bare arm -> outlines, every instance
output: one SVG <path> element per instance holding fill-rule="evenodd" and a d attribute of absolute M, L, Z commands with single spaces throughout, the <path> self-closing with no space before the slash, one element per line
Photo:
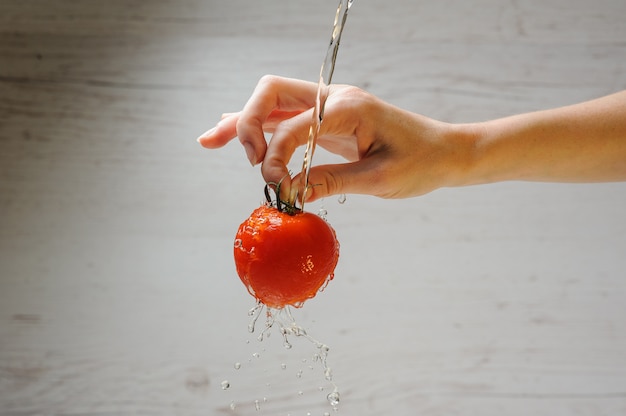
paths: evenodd
<path fill-rule="evenodd" d="M 618 93 L 594 100 L 565 107 L 514 116 L 461 127 L 471 132 L 472 157 L 468 159 L 467 169 L 459 180 L 459 185 L 507 180 L 518 180 L 564 182 L 601 182 L 626 180 L 626 90 Z"/>

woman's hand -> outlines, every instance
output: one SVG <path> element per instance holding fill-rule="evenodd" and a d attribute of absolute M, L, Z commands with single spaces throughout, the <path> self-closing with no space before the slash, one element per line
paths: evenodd
<path fill-rule="evenodd" d="M 345 193 L 369 194 L 385 198 L 400 198 L 419 195 L 453 182 L 452 178 L 462 165 L 461 151 L 466 147 L 454 126 L 436 121 L 397 108 L 356 87 L 331 84 L 317 144 L 331 152 L 343 156 L 347 163 L 311 167 L 306 200 L 311 201 L 329 195 Z M 252 165 L 262 162 L 261 172 L 266 182 L 277 182 L 282 179 L 281 198 L 293 202 L 304 189 L 300 175 L 290 178 L 287 165 L 297 147 L 307 143 L 318 84 L 273 76 L 266 76 L 261 79 L 242 112 L 225 114 L 216 127 L 203 134 L 198 140 L 205 148 L 219 148 L 238 136 Z M 264 132 L 273 133 L 270 142 L 266 143 Z"/>

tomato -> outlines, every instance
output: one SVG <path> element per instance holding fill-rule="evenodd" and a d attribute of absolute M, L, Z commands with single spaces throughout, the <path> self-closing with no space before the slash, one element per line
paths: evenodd
<path fill-rule="evenodd" d="M 268 307 L 282 308 L 288 305 L 299 307 L 308 299 L 312 298 L 328 281 L 333 279 L 339 255 L 339 244 L 334 229 L 318 215 L 301 211 L 291 214 L 281 211 L 268 203 L 257 208 L 240 226 L 235 237 L 234 256 L 237 273 L 251 295 Z"/>

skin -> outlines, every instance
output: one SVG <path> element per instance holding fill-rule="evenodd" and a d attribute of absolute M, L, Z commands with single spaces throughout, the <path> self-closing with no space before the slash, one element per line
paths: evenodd
<path fill-rule="evenodd" d="M 511 180 L 554 182 L 605 182 L 626 180 L 626 91 L 570 106 L 517 115 L 479 123 L 461 124 L 444 123 L 395 107 L 356 87 L 331 84 L 317 145 L 344 157 L 347 163 L 311 167 L 309 183 L 315 185 L 306 189 L 306 200 L 310 201 L 334 194 L 349 193 L 368 194 L 384 198 L 405 198 L 421 195 L 442 187 L 462 186 Z M 238 136 L 252 165 L 262 163 L 261 171 L 266 182 L 277 182 L 283 179 L 280 198 L 292 202 L 305 190 L 299 175 L 290 178 L 286 167 L 296 148 L 306 144 L 317 87 L 315 83 L 273 76 L 264 76 L 241 112 L 225 114 L 217 125 L 197 138 L 201 145 L 211 149 L 221 147 Z M 266 142 L 263 132 L 273 133 L 270 142 Z"/>

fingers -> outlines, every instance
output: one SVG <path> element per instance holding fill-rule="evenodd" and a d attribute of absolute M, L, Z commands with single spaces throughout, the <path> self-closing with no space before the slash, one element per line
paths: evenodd
<path fill-rule="evenodd" d="M 261 170 L 263 176 L 267 183 L 281 181 L 281 199 L 294 203 L 305 191 L 305 179 L 299 173 L 291 179 L 287 166 L 297 147 L 304 145 L 308 142 L 312 113 L 309 111 L 282 123 L 278 126 L 270 142 Z M 329 195 L 341 193 L 366 193 L 367 187 L 358 187 L 364 183 L 362 178 L 372 173 L 372 163 L 368 160 L 362 160 L 358 162 L 333 165 L 313 166 L 310 171 L 309 184 L 306 190 L 306 200 L 314 200 Z M 334 135 L 321 130 L 318 139 L 318 145 L 344 157 L 349 160 L 354 161 L 358 159 L 357 139 L 349 134 L 342 134 L 338 132 Z"/>
<path fill-rule="evenodd" d="M 236 130 L 236 124 L 239 118 L 239 113 L 227 113 L 222 115 L 222 119 L 218 122 L 216 126 L 199 136 L 197 140 L 203 147 L 210 149 L 218 148 L 223 146 L 231 140 L 237 135 Z"/>
<path fill-rule="evenodd" d="M 288 172 L 286 167 L 297 147 L 306 144 L 311 123 L 312 111 L 309 110 L 283 121 L 276 125 L 275 129 L 265 155 L 261 169 L 262 174 L 267 182 L 278 182 Z"/>
<path fill-rule="evenodd" d="M 385 189 L 381 186 L 384 181 L 385 174 L 383 164 L 381 164 L 382 158 L 376 156 L 360 160 L 360 161 L 338 164 L 315 166 L 310 169 L 309 185 L 306 191 L 306 201 L 310 202 L 333 195 L 344 194 L 369 194 L 381 196 L 385 197 Z M 297 174 L 293 179 L 294 184 L 303 182 L 303 179 Z"/>
<path fill-rule="evenodd" d="M 236 112 L 232 113 L 223 113 L 220 122 L 214 127 L 200 135 L 197 140 L 203 147 L 211 149 L 222 147 L 237 136 L 236 125 L 241 112 Z M 303 111 L 289 111 L 275 110 L 271 112 L 263 126 L 263 131 L 268 132 L 273 132 L 277 124 L 284 120 L 293 117 Z"/>
<path fill-rule="evenodd" d="M 247 157 L 254 166 L 263 160 L 267 146 L 263 132 L 273 132 L 278 124 L 307 110 L 313 106 L 317 91 L 317 85 L 310 82 L 273 76 L 265 76 L 259 82 L 252 95 L 241 112 L 223 114 L 221 121 L 216 126 L 204 133 L 198 138 L 198 142 L 204 147 L 212 149 L 221 147 L 238 136 L 246 151 Z"/>
<path fill-rule="evenodd" d="M 294 202 L 297 194 L 305 193 L 303 179 L 298 175 L 291 178 L 287 167 L 296 149 L 307 143 L 317 91 L 317 84 L 299 80 L 269 76 L 260 80 L 252 95 L 241 112 L 224 114 L 217 125 L 199 137 L 198 141 L 206 148 L 215 148 L 223 146 L 237 136 L 245 149 L 249 160 L 254 165 L 263 161 L 261 171 L 266 183 L 281 183 L 281 199 Z M 372 190 L 372 183 L 377 181 L 376 172 L 382 170 L 376 164 L 377 157 L 372 157 L 373 143 L 377 137 L 376 130 L 380 127 L 376 121 L 381 119 L 381 106 L 372 96 L 355 87 L 341 86 L 331 86 L 317 144 L 336 154 L 343 156 L 352 163 L 312 167 L 306 194 L 307 200 L 314 200 L 326 196 L 341 193 L 382 193 L 380 189 Z M 273 132 L 269 145 L 265 138 L 264 132 Z"/>
<path fill-rule="evenodd" d="M 236 129 L 239 139 L 246 149 L 250 162 L 254 165 L 264 160 L 267 145 L 263 132 L 263 127 L 268 121 L 272 122 L 283 116 L 307 110 L 313 106 L 316 94 L 317 86 L 311 82 L 265 75 L 259 82 L 252 95 L 244 107 L 237 122 Z"/>
<path fill-rule="evenodd" d="M 325 114 L 317 139 L 317 144 L 322 147 L 351 161 L 357 160 L 361 154 L 365 154 L 372 139 L 372 134 L 363 134 L 357 140 L 357 130 L 362 124 L 362 111 L 358 111 L 361 100 L 354 100 L 354 90 L 343 87 L 334 87 L 326 103 Z M 307 144 L 309 137 L 313 113 L 311 109 L 281 122 L 277 125 L 266 152 L 261 171 L 266 182 L 277 182 L 288 174 L 287 166 L 297 147 Z M 304 191 L 304 185 L 301 180 L 283 180 L 281 191 L 281 198 L 290 197 L 289 201 L 293 202 L 295 192 L 301 195 Z"/>

